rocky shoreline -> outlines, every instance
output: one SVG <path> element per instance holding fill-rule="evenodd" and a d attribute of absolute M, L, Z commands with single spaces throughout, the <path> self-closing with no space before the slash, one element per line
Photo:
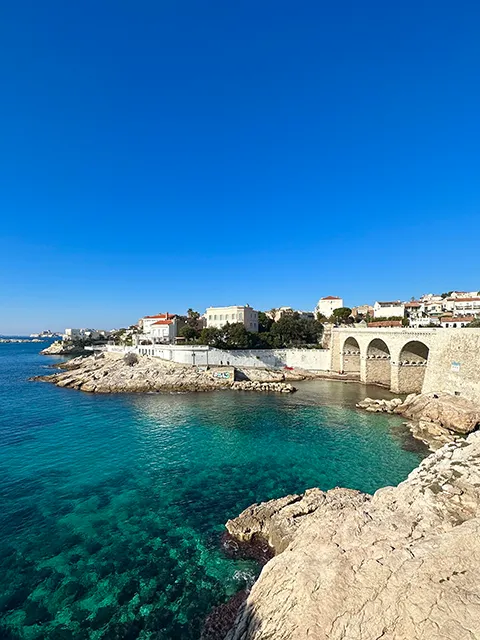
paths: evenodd
<path fill-rule="evenodd" d="M 282 372 L 270 370 L 253 370 L 242 369 L 239 373 L 232 367 L 198 367 L 179 364 L 147 356 L 139 356 L 132 354 L 101 353 L 84 357 L 79 357 L 55 366 L 63 370 L 62 372 L 44 376 L 35 376 L 32 380 L 52 383 L 60 387 L 71 388 L 92 393 L 123 393 L 211 391 L 218 389 L 230 389 L 241 391 L 292 393 L 297 389 L 287 381 L 288 376 Z M 291 373 L 293 379 L 305 379 L 303 375 Z M 236 381 L 238 374 L 243 379 Z"/>
<path fill-rule="evenodd" d="M 389 400 L 376 400 L 368 398 L 355 405 L 359 408 L 371 412 L 382 412 L 401 415 L 408 419 L 407 425 L 415 438 L 422 440 L 433 452 L 445 444 L 465 436 L 477 429 L 480 424 L 480 411 L 476 405 L 464 398 L 445 393 L 438 393 L 416 394 L 409 394 L 405 399 L 396 398 Z"/>
<path fill-rule="evenodd" d="M 40 355 L 59 355 L 74 356 L 87 355 L 91 354 L 91 351 L 87 351 L 83 346 L 72 344 L 74 343 L 66 343 L 62 341 L 55 341 L 50 345 L 46 348 L 40 351 Z"/>
<path fill-rule="evenodd" d="M 337 488 L 326 492 L 317 489 L 252 506 L 225 525 L 229 535 L 240 544 L 268 544 L 275 556 L 265 566 L 247 598 L 238 598 L 239 611 L 231 630 L 220 638 L 227 640 L 301 640 L 312 637 L 316 640 L 448 640 L 470 640 L 480 637 L 480 446 L 479 432 L 454 442 L 450 442 L 428 457 L 399 486 L 380 489 L 372 496 L 354 490 Z"/>

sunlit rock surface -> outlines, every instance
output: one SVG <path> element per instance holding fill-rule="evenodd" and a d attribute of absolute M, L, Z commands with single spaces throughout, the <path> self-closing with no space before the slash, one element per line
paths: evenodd
<path fill-rule="evenodd" d="M 399 486 L 380 489 L 372 496 L 345 489 L 336 489 L 325 493 L 317 489 L 308 490 L 303 496 L 290 496 L 250 507 L 237 518 L 226 523 L 228 531 L 242 541 L 263 535 L 278 553 L 264 568 L 227 636 L 227 640 L 328 640 L 474 640 L 480 636 L 480 434 L 474 433 L 465 440 L 449 443 L 427 458 Z"/>

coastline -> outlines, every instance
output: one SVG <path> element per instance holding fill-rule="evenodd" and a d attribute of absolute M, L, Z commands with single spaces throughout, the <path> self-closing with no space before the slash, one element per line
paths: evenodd
<path fill-rule="evenodd" d="M 255 392 L 292 393 L 297 390 L 291 383 L 309 380 L 326 380 L 349 383 L 361 383 L 355 374 L 340 374 L 333 372 L 314 372 L 296 369 L 240 368 L 229 366 L 202 366 L 184 365 L 150 356 L 104 352 L 92 354 L 87 356 L 83 355 L 50 366 L 62 371 L 53 374 L 36 376 L 30 380 L 50 383 L 63 388 L 69 388 L 89 393 L 113 394 L 122 393 L 186 392 L 202 392 L 231 389 L 236 391 Z M 383 412 L 402 415 L 407 419 L 405 423 L 413 437 L 434 450 L 461 435 L 469 433 L 480 420 L 480 413 L 464 399 L 442 394 L 440 400 L 434 400 L 439 395 L 433 394 L 425 396 L 429 402 L 424 402 L 421 395 L 411 394 L 403 398 L 379 399 L 368 398 L 357 403 L 356 408 L 370 412 Z M 447 428 L 444 427 L 446 415 L 448 419 Z M 385 388 L 380 385 L 374 385 L 380 390 Z M 465 418 L 470 427 L 465 428 Z"/>
<path fill-rule="evenodd" d="M 47 375 L 35 376 L 30 380 L 53 383 L 57 386 L 69 388 L 91 393 L 138 393 L 161 392 L 202 392 L 223 389 L 230 389 L 241 391 L 292 393 L 296 390 L 291 381 L 315 377 L 306 372 L 302 373 L 275 371 L 267 369 L 240 369 L 230 366 L 197 367 L 189 365 L 182 365 L 150 356 L 139 356 L 125 357 L 121 354 L 109 353 L 102 353 L 93 355 L 77 357 L 64 363 L 54 364 L 63 372 Z"/>
<path fill-rule="evenodd" d="M 225 525 L 230 536 L 242 544 L 267 543 L 275 555 L 265 566 L 247 598 L 239 603 L 238 616 L 224 640 L 263 640 L 274 637 L 279 640 L 302 640 L 308 636 L 320 640 L 334 640 L 361 635 L 365 640 L 406 638 L 410 640 L 452 638 L 467 640 L 480 635 L 480 603 L 478 599 L 480 556 L 477 543 L 480 530 L 480 433 L 473 433 L 465 440 L 449 443 L 428 457 L 398 486 L 381 488 L 373 496 L 349 489 L 335 489 L 326 492 L 316 489 L 251 506 Z"/>

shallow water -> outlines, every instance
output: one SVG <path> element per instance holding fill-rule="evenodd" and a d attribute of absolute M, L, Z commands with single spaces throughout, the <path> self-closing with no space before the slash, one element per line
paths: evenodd
<path fill-rule="evenodd" d="M 427 452 L 414 444 L 398 417 L 358 412 L 353 404 L 366 396 L 386 397 L 385 390 L 337 382 L 317 381 L 298 384 L 300 391 L 292 396 L 232 392 L 98 396 L 26 381 L 28 376 L 45 373 L 55 358 L 38 356 L 39 344 L 0 344 L 0 542 L 0 639 L 121 639 L 150 638 L 198 640 L 201 624 L 210 609 L 253 581 L 257 571 L 255 563 L 225 558 L 219 544 L 224 522 L 252 503 L 319 486 L 324 490 L 341 485 L 369 492 L 404 479 Z"/>

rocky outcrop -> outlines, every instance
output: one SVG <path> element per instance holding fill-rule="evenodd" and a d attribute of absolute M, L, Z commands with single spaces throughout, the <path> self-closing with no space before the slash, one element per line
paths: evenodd
<path fill-rule="evenodd" d="M 464 398 L 445 393 L 430 393 L 419 395 L 413 398 L 408 399 L 402 404 L 396 407 L 395 412 L 400 414 L 409 419 L 419 421 L 433 423 L 456 434 L 466 435 L 475 430 L 480 423 L 480 411 L 477 405 Z"/>
<path fill-rule="evenodd" d="M 326 493 L 314 488 L 302 495 L 290 496 L 251 507 L 226 525 L 228 530 L 236 539 L 247 540 L 257 536 L 267 539 L 277 554 L 265 567 L 240 610 L 233 627 L 226 636 L 226 640 L 380 640 L 473 640 L 480 637 L 480 458 L 480 434 L 476 433 L 458 442 L 450 443 L 424 460 L 400 486 L 381 489 L 372 496 L 346 489 L 335 489 Z"/>
<path fill-rule="evenodd" d="M 411 421 L 408 425 L 414 436 L 427 444 L 432 450 L 436 450 L 444 444 L 469 433 L 477 429 L 480 424 L 480 411 L 476 405 L 464 398 L 445 393 L 429 393 L 425 394 L 410 394 L 403 400 L 399 398 L 388 400 L 376 400 L 368 398 L 355 405 L 370 412 L 382 412 L 399 414 Z"/>
<path fill-rule="evenodd" d="M 137 356 L 133 362 L 121 354 L 103 353 L 86 357 L 78 357 L 58 366 L 65 371 L 51 375 L 34 377 L 33 380 L 55 383 L 57 386 L 72 388 L 87 392 L 106 393 L 173 391 L 179 392 L 194 391 L 207 391 L 231 388 L 238 390 L 289 392 L 296 390 L 288 383 L 264 383 L 234 382 L 235 372 L 233 367 L 213 367 L 209 369 L 180 364 L 147 356 Z"/>
<path fill-rule="evenodd" d="M 48 347 L 39 352 L 42 355 L 87 355 L 92 352 L 85 350 L 83 346 L 76 345 L 72 343 L 66 343 L 62 341 L 55 341 Z"/>

